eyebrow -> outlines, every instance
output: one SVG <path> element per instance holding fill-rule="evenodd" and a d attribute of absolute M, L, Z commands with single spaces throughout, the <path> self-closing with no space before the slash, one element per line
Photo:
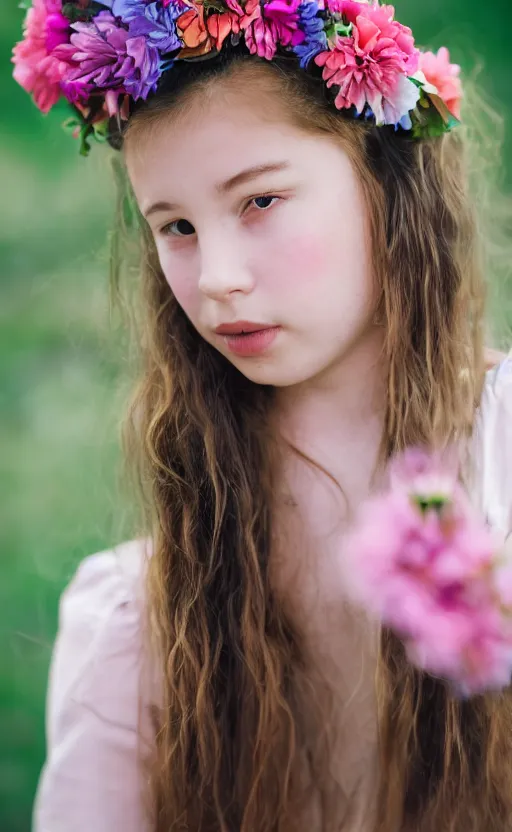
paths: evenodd
<path fill-rule="evenodd" d="M 272 163 L 259 165 L 249 168 L 234 175 L 224 182 L 215 184 L 215 190 L 221 195 L 225 195 L 241 185 L 254 180 L 264 174 L 278 172 L 290 168 L 290 163 L 286 161 Z M 146 210 L 144 215 L 147 219 L 151 214 L 161 211 L 172 211 L 179 207 L 175 204 L 164 201 L 159 201 L 154 203 Z"/>

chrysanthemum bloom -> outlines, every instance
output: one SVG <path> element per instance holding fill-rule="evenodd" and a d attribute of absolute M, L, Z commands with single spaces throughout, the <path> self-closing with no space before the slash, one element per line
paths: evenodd
<path fill-rule="evenodd" d="M 369 106 L 378 124 L 398 124 L 413 109 L 419 98 L 419 88 L 406 77 L 415 73 L 418 67 L 419 50 L 415 48 L 411 30 L 392 19 L 395 10 L 390 6 L 370 6 L 350 0 L 339 0 L 337 5 L 352 25 L 350 36 L 337 36 L 333 49 L 316 55 L 315 62 L 323 68 L 322 75 L 328 86 L 335 85 L 340 86 L 334 103 L 339 109 L 354 107 L 358 115 L 362 113 L 365 105 Z"/>
<path fill-rule="evenodd" d="M 35 103 L 43 113 L 47 113 L 63 94 L 62 83 L 70 72 L 67 64 L 60 61 L 53 53 L 54 48 L 69 40 L 69 22 L 62 14 L 61 0 L 34 0 L 33 6 L 28 9 L 24 25 L 24 39 L 13 48 L 14 78 L 27 92 L 32 93 Z M 74 100 L 78 93 L 71 84 L 67 90 L 69 99 Z"/>
<path fill-rule="evenodd" d="M 158 48 L 162 54 L 176 50 L 181 45 L 176 28 L 176 19 L 186 8 L 185 3 L 180 0 L 168 0 L 163 4 L 157 0 L 146 0 L 142 3 L 138 0 L 102 0 L 103 4 L 111 9 L 113 15 L 129 25 L 130 31 L 133 36 L 145 36 L 150 44 Z"/>
<path fill-rule="evenodd" d="M 419 67 L 428 82 L 437 88 L 439 96 L 444 102 L 452 115 L 460 120 L 460 110 L 462 95 L 462 85 L 459 77 L 460 71 L 460 65 L 450 63 L 449 53 L 447 47 L 441 47 L 436 54 L 432 52 L 421 53 Z"/>
<path fill-rule="evenodd" d="M 278 45 L 294 47 L 302 43 L 305 39 L 305 33 L 298 28 L 300 20 L 298 11 L 300 4 L 300 0 L 271 0 L 262 7 L 262 15 L 248 26 L 245 33 L 245 41 L 251 53 L 270 60 L 274 57 Z"/>
<path fill-rule="evenodd" d="M 160 67 L 161 61 L 158 49 L 143 36 L 134 35 L 127 26 L 120 25 L 114 16 L 108 11 L 102 11 L 90 22 L 78 22 L 72 25 L 74 31 L 70 38 L 70 43 L 57 47 L 55 53 L 58 57 L 67 62 L 72 69 L 70 76 L 71 80 L 93 86 L 97 89 L 110 91 L 111 95 L 127 93 L 135 99 L 144 98 L 155 89 L 161 73 Z"/>

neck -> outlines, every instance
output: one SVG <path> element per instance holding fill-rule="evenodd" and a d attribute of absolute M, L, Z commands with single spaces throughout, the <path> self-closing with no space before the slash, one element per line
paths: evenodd
<path fill-rule="evenodd" d="M 277 390 L 277 406 L 280 431 L 284 439 L 325 467 L 338 479 L 357 493 L 367 491 L 377 464 L 384 423 L 385 405 L 385 375 L 382 363 L 382 329 L 374 329 L 364 340 L 360 342 L 334 366 L 330 367 L 319 375 L 299 385 Z"/>

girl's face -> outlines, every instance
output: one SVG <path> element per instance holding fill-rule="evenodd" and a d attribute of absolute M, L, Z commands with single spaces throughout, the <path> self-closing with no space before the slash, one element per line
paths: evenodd
<path fill-rule="evenodd" d="M 336 367 L 374 336 L 375 295 L 365 207 L 359 183 L 346 153 L 332 140 L 311 135 L 284 121 L 275 102 L 254 95 L 243 99 L 217 94 L 196 107 L 139 135 L 136 147 L 127 145 L 127 166 L 138 203 L 153 232 L 162 270 L 173 293 L 199 334 L 254 382 L 279 386 L 295 385 L 315 378 Z"/>

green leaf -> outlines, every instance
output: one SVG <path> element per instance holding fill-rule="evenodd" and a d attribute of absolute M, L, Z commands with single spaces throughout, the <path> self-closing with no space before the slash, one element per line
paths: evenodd
<path fill-rule="evenodd" d="M 328 39 L 333 39 L 337 37 L 350 37 L 354 26 L 350 23 L 344 23 L 342 19 L 336 19 L 336 18 L 329 21 L 328 25 L 324 28 Z"/>
<path fill-rule="evenodd" d="M 80 155 L 87 157 L 89 154 L 91 148 L 90 144 L 88 140 L 90 136 L 94 133 L 94 128 L 90 125 L 84 125 L 80 133 Z"/>
<path fill-rule="evenodd" d="M 62 13 L 71 23 L 79 21 L 89 21 L 100 11 L 105 8 L 99 3 L 95 2 L 91 2 L 85 7 L 77 6 L 76 2 L 67 2 L 63 4 Z"/>
<path fill-rule="evenodd" d="M 97 142 L 102 143 L 106 142 L 108 137 L 108 120 L 104 120 L 93 125 L 94 131 L 94 137 Z"/>
<path fill-rule="evenodd" d="M 62 126 L 66 132 L 72 133 L 76 128 L 81 127 L 81 123 L 78 119 L 74 117 L 70 117 L 63 122 Z"/>
<path fill-rule="evenodd" d="M 443 105 L 438 96 L 433 96 L 420 90 L 420 98 L 416 107 L 412 114 L 413 127 L 412 130 L 412 135 L 414 139 L 436 138 L 441 136 L 446 133 L 459 124 L 458 120 L 451 115 L 445 105 Z M 434 97 L 438 105 L 434 104 Z"/>
<path fill-rule="evenodd" d="M 413 503 L 419 508 L 422 514 L 424 514 L 429 510 L 433 510 L 439 513 L 445 506 L 449 504 L 449 499 L 444 495 L 438 495 L 434 494 L 429 496 L 419 495 L 413 495 L 412 498 Z"/>
<path fill-rule="evenodd" d="M 408 76 L 408 80 L 410 81 L 422 90 L 423 86 L 423 85 L 422 81 L 411 76 Z"/>
<path fill-rule="evenodd" d="M 347 25 L 341 22 L 336 22 L 334 25 L 336 33 L 339 37 L 350 37 L 352 33 L 352 24 Z"/>
<path fill-rule="evenodd" d="M 204 0 L 203 4 L 204 6 L 205 12 L 212 10 L 213 12 L 223 13 L 230 10 L 222 0 Z"/>

